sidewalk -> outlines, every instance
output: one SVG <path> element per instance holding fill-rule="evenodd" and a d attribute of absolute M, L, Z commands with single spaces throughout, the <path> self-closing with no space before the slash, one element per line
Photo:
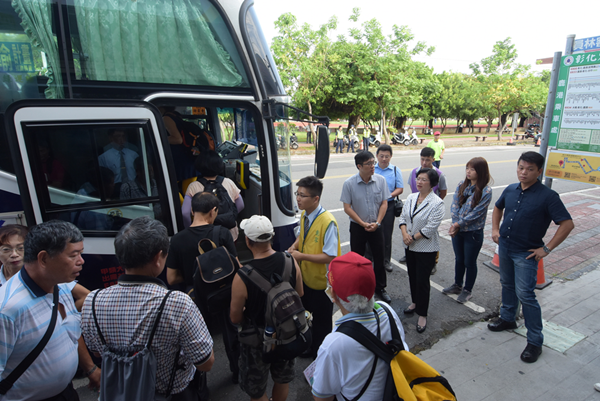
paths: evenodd
<path fill-rule="evenodd" d="M 600 189 L 595 188 L 560 195 L 572 216 L 576 227 L 566 241 L 546 258 L 545 270 L 547 275 L 554 278 L 553 284 L 536 293 L 543 312 L 545 341 L 542 355 L 535 364 L 521 362 L 520 355 L 526 345 L 525 330 L 522 319 L 517 322 L 521 327 L 514 331 L 492 332 L 487 329 L 487 322 L 478 322 L 468 327 L 458 329 L 418 355 L 430 364 L 449 380 L 459 400 L 477 401 L 514 400 L 600 400 L 600 392 L 596 392 L 593 387 L 594 383 L 600 382 L 600 269 L 597 269 L 600 259 Z M 483 250 L 487 253 L 494 253 L 495 245 L 488 239 L 490 227 L 486 227 L 486 239 Z M 545 241 L 555 234 L 556 226 L 552 223 Z M 445 222 L 446 226 L 440 228 L 440 233 L 446 233 L 450 222 Z M 480 264 L 480 269 L 488 268 Z"/>
<path fill-rule="evenodd" d="M 487 329 L 487 322 L 479 322 L 470 327 L 459 329 L 418 355 L 449 380 L 459 400 L 475 401 L 526 400 L 563 401 L 600 400 L 600 393 L 594 390 L 593 385 L 600 381 L 600 270 L 595 270 L 574 281 L 556 281 L 547 289 L 537 292 L 545 320 L 583 335 L 583 339 L 562 352 L 549 348 L 548 336 L 544 327 L 546 339 L 542 354 L 536 363 L 528 364 L 520 361 L 520 354 L 526 346 L 526 338 L 512 331 L 492 332 Z M 573 333 L 566 338 L 578 339 Z"/>

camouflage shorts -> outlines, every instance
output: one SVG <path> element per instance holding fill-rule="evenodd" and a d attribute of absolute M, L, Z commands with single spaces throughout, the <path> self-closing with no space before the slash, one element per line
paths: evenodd
<path fill-rule="evenodd" d="M 242 344 L 241 347 L 240 364 L 239 362 L 241 380 L 240 383 L 241 388 L 253 399 L 260 398 L 266 393 L 269 371 L 274 382 L 282 384 L 288 383 L 292 381 L 294 377 L 294 370 L 295 360 L 286 361 L 284 360 L 269 364 L 262 361 L 262 347 L 258 348 L 249 346 Z"/>

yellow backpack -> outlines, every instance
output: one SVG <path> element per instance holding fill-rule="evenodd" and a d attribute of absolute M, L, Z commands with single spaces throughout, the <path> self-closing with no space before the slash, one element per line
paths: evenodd
<path fill-rule="evenodd" d="M 379 358 L 375 359 L 371 373 L 365 385 L 359 394 L 352 401 L 358 400 L 364 393 L 372 379 L 377 361 L 381 359 L 390 366 L 382 401 L 456 401 L 456 396 L 448 381 L 434 369 L 415 355 L 405 350 L 399 332 L 392 314 L 384 304 L 377 304 L 386 311 L 391 326 L 392 340 L 387 343 L 383 342 L 361 324 L 354 321 L 349 321 L 342 324 L 336 331 L 346 334 L 374 353 Z M 377 320 L 379 335 L 379 317 L 377 311 L 373 311 Z"/>

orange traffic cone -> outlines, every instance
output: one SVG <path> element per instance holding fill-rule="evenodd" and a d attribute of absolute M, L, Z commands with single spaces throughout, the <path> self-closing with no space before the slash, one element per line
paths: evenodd
<path fill-rule="evenodd" d="M 509 140 L 509 143 L 508 141 L 507 145 L 510 145 L 513 146 L 517 144 L 513 143 L 513 141 L 512 136 Z"/>
<path fill-rule="evenodd" d="M 543 289 L 548 286 L 552 283 L 552 280 L 548 279 L 548 281 L 545 276 L 543 259 L 540 259 L 539 263 L 538 261 L 537 280 L 536 289 Z"/>
<path fill-rule="evenodd" d="M 491 262 L 484 262 L 485 266 L 486 265 L 493 270 L 494 270 L 497 272 L 499 272 L 499 259 L 498 250 L 498 246 L 497 244 L 493 258 Z"/>
<path fill-rule="evenodd" d="M 540 147 L 541 145 L 541 140 L 539 137 L 535 145 L 535 147 Z"/>

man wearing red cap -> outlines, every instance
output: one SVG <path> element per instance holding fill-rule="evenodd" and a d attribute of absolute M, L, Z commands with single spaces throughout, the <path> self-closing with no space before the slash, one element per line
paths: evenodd
<path fill-rule="evenodd" d="M 430 141 L 427 145 L 427 147 L 432 148 L 435 152 L 433 165 L 437 168 L 439 168 L 445 152 L 445 146 L 444 142 L 440 139 L 441 133 L 437 130 L 434 134 L 434 139 Z"/>
<path fill-rule="evenodd" d="M 389 317 L 379 304 L 374 303 L 375 275 L 370 261 L 354 252 L 350 252 L 334 259 L 329 266 L 327 293 L 343 314 L 335 323 L 334 332 L 327 336 L 319 349 L 315 364 L 314 379 L 312 391 L 315 400 L 354 399 L 366 385 L 376 357 L 372 352 L 347 335 L 335 331 L 344 322 L 353 320 L 359 323 L 376 335 L 379 330 L 375 312 L 379 318 L 380 339 L 384 342 L 390 341 L 392 337 Z M 382 400 L 389 365 L 378 361 L 373 377 L 360 398 L 367 400 Z M 392 308 L 388 307 L 392 314 L 401 336 L 405 349 L 409 349 L 404 340 L 405 335 L 400 320 Z"/>

